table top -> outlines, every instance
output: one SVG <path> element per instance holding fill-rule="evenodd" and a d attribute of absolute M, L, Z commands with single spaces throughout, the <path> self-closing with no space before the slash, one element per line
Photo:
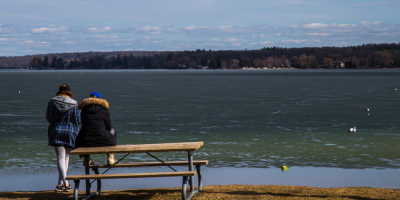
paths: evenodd
<path fill-rule="evenodd" d="M 203 145 L 203 141 L 199 142 L 192 142 L 170 143 L 147 144 L 124 145 L 111 146 L 101 147 L 80 147 L 75 149 L 70 152 L 70 154 L 94 154 L 117 153 L 134 153 L 157 152 L 180 151 L 195 151 Z"/>

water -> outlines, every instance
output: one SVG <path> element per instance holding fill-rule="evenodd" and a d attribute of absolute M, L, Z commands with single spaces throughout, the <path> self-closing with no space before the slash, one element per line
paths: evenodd
<path fill-rule="evenodd" d="M 17 173 L 21 169 L 52 169 L 56 168 L 54 150 L 47 145 L 47 123 L 45 114 L 47 103 L 57 91 L 59 85 L 65 83 L 70 84 L 74 99 L 81 101 L 94 91 L 98 91 L 109 102 L 112 124 L 118 128 L 119 132 L 118 144 L 131 144 L 204 141 L 204 145 L 195 154 L 195 159 L 208 159 L 210 168 L 232 167 L 245 169 L 266 168 L 275 169 L 283 164 L 291 167 L 345 169 L 398 169 L 400 165 L 400 157 L 395 153 L 400 147 L 399 115 L 400 111 L 400 92 L 393 89 L 400 88 L 400 70 L 257 70 L 252 71 L 236 70 L 215 71 L 201 70 L 107 70 L 89 71 L 85 70 L 71 71 L 15 71 L 5 70 L 0 72 L 0 130 L 2 153 L 0 157 L 0 169 Z M 182 160 L 187 156 L 183 153 L 156 153 L 161 159 Z M 126 160 L 131 161 L 153 161 L 147 154 L 136 154 Z M 72 168 L 82 168 L 80 160 L 74 156 L 69 163 Z M 357 131 L 353 136 L 346 132 L 350 127 L 357 127 Z M 105 160 L 105 155 L 95 155 L 95 160 Z"/>

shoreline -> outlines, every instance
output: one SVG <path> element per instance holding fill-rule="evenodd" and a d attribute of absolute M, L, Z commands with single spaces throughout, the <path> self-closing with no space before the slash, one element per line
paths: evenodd
<path fill-rule="evenodd" d="M 229 185 L 233 184 L 250 185 L 283 185 L 302 186 L 326 188 L 339 187 L 368 187 L 394 189 L 400 189 L 400 176 L 399 169 L 349 169 L 335 168 L 313 167 L 305 167 L 287 166 L 290 168 L 285 172 L 282 172 L 280 168 L 240 168 L 228 167 L 214 168 L 202 167 L 203 183 L 204 186 L 215 185 Z M 14 169 L 0 170 L 0 176 L 3 176 L 0 180 L 0 191 L 38 191 L 51 190 L 56 187 L 58 174 L 56 167 L 49 168 L 40 168 L 35 170 L 29 169 Z M 152 188 L 160 188 L 179 187 L 182 183 L 182 178 L 178 177 L 170 177 L 168 178 L 151 178 L 129 179 L 108 179 L 102 181 L 103 190 L 145 189 Z M 123 168 L 113 169 L 108 173 L 118 173 L 170 171 L 167 167 L 155 167 L 153 168 Z M 68 175 L 79 174 L 83 174 L 83 168 L 69 168 Z M 184 167 L 176 167 L 181 171 L 188 169 Z M 84 190 L 85 185 L 81 183 L 80 190 Z M 30 180 L 29 183 L 25 180 Z M 196 180 L 195 185 L 197 186 Z"/>

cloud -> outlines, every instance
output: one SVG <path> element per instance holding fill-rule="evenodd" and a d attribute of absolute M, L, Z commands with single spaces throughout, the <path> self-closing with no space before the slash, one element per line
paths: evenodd
<path fill-rule="evenodd" d="M 235 42 L 239 41 L 235 38 L 229 38 L 224 41 L 226 42 L 232 42 L 230 43 Z"/>
<path fill-rule="evenodd" d="M 234 43 L 231 45 L 236 46 L 241 46 L 241 43 Z"/>
<path fill-rule="evenodd" d="M 230 29 L 234 26 L 222 26 L 218 27 L 218 29 L 225 30 Z"/>
<path fill-rule="evenodd" d="M 218 42 L 222 40 L 215 38 L 211 39 L 211 41 L 213 41 Z"/>
<path fill-rule="evenodd" d="M 263 45 L 269 44 L 273 44 L 273 42 L 267 41 L 263 42 L 260 42 L 260 44 L 265 44 Z"/>
<path fill-rule="evenodd" d="M 194 30 L 198 27 L 194 26 L 188 26 L 190 27 L 185 27 L 185 30 Z"/>
<path fill-rule="evenodd" d="M 306 24 L 302 27 L 309 29 L 315 29 L 324 28 L 328 27 L 328 24 L 316 23 L 309 23 L 311 24 Z"/>
<path fill-rule="evenodd" d="M 9 39 L 5 38 L 0 38 L 0 41 L 7 41 Z"/>
<path fill-rule="evenodd" d="M 68 28 L 63 26 L 57 28 L 53 27 L 46 27 L 36 28 L 32 29 L 32 33 L 63 33 L 68 32 Z"/>
<path fill-rule="evenodd" d="M 290 42 L 295 43 L 301 43 L 307 41 L 305 39 L 303 40 L 298 40 L 291 39 L 287 40 L 283 40 L 282 42 L 287 43 L 292 43 Z"/>
<path fill-rule="evenodd" d="M 306 33 L 306 35 L 311 36 L 329 36 L 329 33 Z"/>
<path fill-rule="evenodd" d="M 110 32 L 112 29 L 110 27 L 106 26 L 105 28 L 100 29 L 93 27 L 88 28 L 88 31 L 92 33 L 108 32 Z"/>

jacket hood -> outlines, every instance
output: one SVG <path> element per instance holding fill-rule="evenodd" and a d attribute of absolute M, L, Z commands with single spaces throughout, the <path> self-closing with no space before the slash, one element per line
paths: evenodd
<path fill-rule="evenodd" d="M 77 101 L 76 101 L 69 97 L 65 96 L 64 96 L 58 95 L 60 96 L 55 96 L 52 100 L 53 103 L 61 113 L 63 113 L 70 110 L 72 108 L 77 104 Z"/>
<path fill-rule="evenodd" d="M 82 101 L 78 104 L 78 110 L 82 110 L 85 107 L 89 105 L 99 105 L 104 108 L 107 109 L 109 108 L 109 104 L 108 103 L 105 99 L 101 99 L 90 97 L 88 98 L 87 98 Z"/>

